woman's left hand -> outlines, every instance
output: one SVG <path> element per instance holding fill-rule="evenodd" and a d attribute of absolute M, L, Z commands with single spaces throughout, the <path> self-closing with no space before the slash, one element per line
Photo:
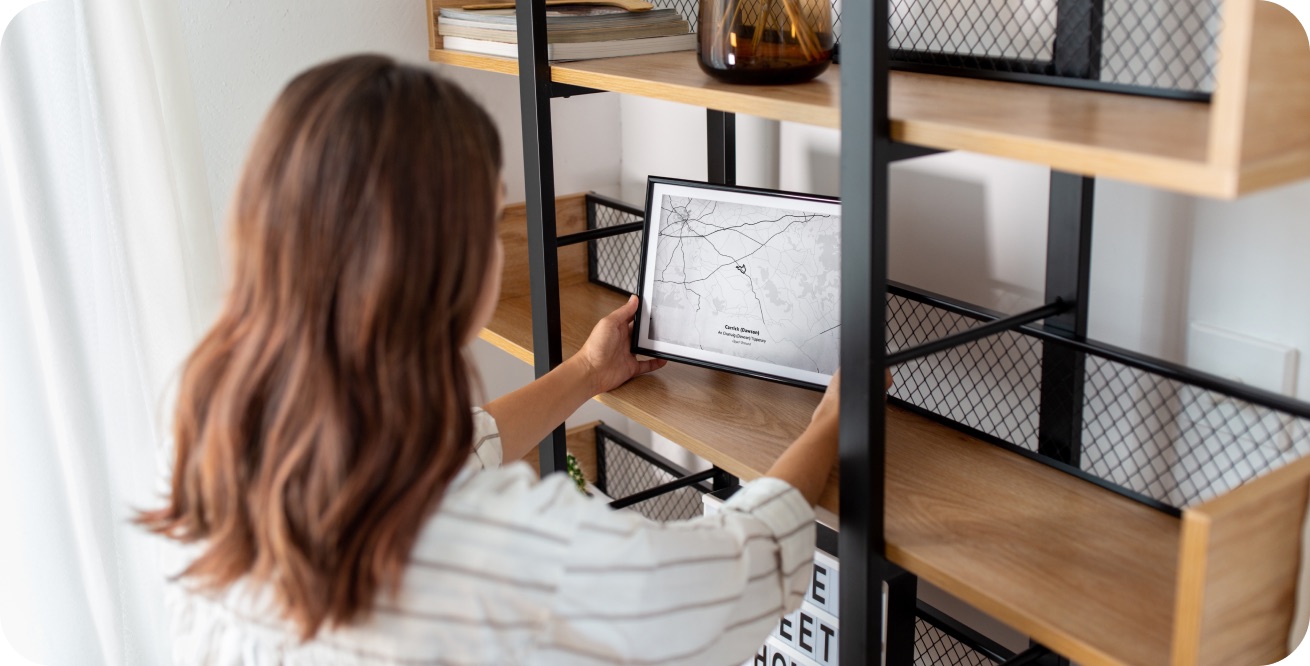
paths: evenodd
<path fill-rule="evenodd" d="M 638 307 L 638 299 L 633 295 L 627 303 L 599 321 L 574 359 L 583 365 L 592 383 L 593 394 L 603 393 L 616 388 L 635 376 L 656 370 L 666 365 L 667 361 L 660 359 L 639 361 L 630 350 L 634 316 Z"/>

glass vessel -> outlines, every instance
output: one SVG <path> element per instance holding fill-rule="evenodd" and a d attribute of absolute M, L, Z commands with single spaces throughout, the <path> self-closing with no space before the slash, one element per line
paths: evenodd
<path fill-rule="evenodd" d="M 822 73 L 829 66 L 833 45 L 832 18 L 830 0 L 700 0 L 698 58 L 701 68 L 710 75 L 725 82 L 748 84 L 776 84 L 808 81 Z"/>

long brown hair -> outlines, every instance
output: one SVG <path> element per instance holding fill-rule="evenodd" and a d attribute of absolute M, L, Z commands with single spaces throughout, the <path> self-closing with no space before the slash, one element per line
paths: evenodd
<path fill-rule="evenodd" d="M 226 304 L 216 324 L 190 356 L 181 379 L 174 428 L 176 458 L 167 506 L 138 516 L 146 528 L 182 542 L 204 542 L 203 553 L 180 575 L 201 589 L 218 590 L 246 576 L 270 586 L 286 618 L 309 639 L 325 624 L 344 625 L 369 615 L 379 589 L 396 592 L 420 528 L 471 451 L 473 382 L 462 344 L 474 322 L 479 293 L 492 258 L 501 156 L 499 139 L 489 116 L 459 88 L 424 70 L 377 56 L 358 56 L 327 63 L 299 75 L 284 89 L 263 123 L 241 177 L 230 220 L 234 270 Z"/>

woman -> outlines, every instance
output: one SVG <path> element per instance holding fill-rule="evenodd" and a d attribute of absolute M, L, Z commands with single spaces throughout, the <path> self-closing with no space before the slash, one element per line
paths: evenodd
<path fill-rule="evenodd" d="M 186 563 L 171 585 L 177 662 L 216 664 L 735 664 L 749 659 L 780 615 L 797 607 L 808 582 L 814 540 L 812 508 L 835 459 L 837 426 L 835 388 L 820 404 L 809 427 L 764 478 L 748 484 L 714 517 L 662 525 L 583 496 L 561 474 L 539 482 L 525 465 L 500 465 L 520 458 L 586 400 L 664 363 L 638 360 L 627 350 L 635 299 L 598 323 L 582 350 L 544 378 L 476 410 L 466 346 L 489 320 L 497 300 L 503 253 L 495 231 L 501 188 L 499 139 L 488 116 L 458 88 L 423 70 L 364 55 L 317 66 L 289 83 L 264 121 L 243 173 L 231 218 L 233 278 L 223 313 L 185 365 L 175 417 L 175 459 L 167 505 L 140 516 L 147 528 L 187 545 Z"/>

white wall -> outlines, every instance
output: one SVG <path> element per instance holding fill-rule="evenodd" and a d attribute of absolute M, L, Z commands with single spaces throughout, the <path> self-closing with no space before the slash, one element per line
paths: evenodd
<path fill-rule="evenodd" d="M 309 4 L 289 1 L 234 0 L 218 3 L 195 0 L 179 0 L 216 219 L 221 221 L 253 133 L 278 92 L 294 75 L 315 64 L 351 53 L 376 52 L 413 62 L 426 62 L 427 40 L 422 3 L 398 0 L 365 3 L 331 0 Z M 554 101 L 555 119 L 557 189 L 561 194 L 617 184 L 619 129 L 616 95 L 593 95 Z M 433 65 L 464 86 L 494 115 L 504 140 L 509 201 L 523 200 L 522 150 L 516 77 Z"/>
<path fill-rule="evenodd" d="M 1310 183 L 1303 182 L 1229 202 L 1196 200 L 1192 233 L 1190 282 L 1183 307 L 1189 320 L 1200 321 L 1299 349 L 1300 353 L 1296 398 L 1310 401 L 1310 221 Z"/>

